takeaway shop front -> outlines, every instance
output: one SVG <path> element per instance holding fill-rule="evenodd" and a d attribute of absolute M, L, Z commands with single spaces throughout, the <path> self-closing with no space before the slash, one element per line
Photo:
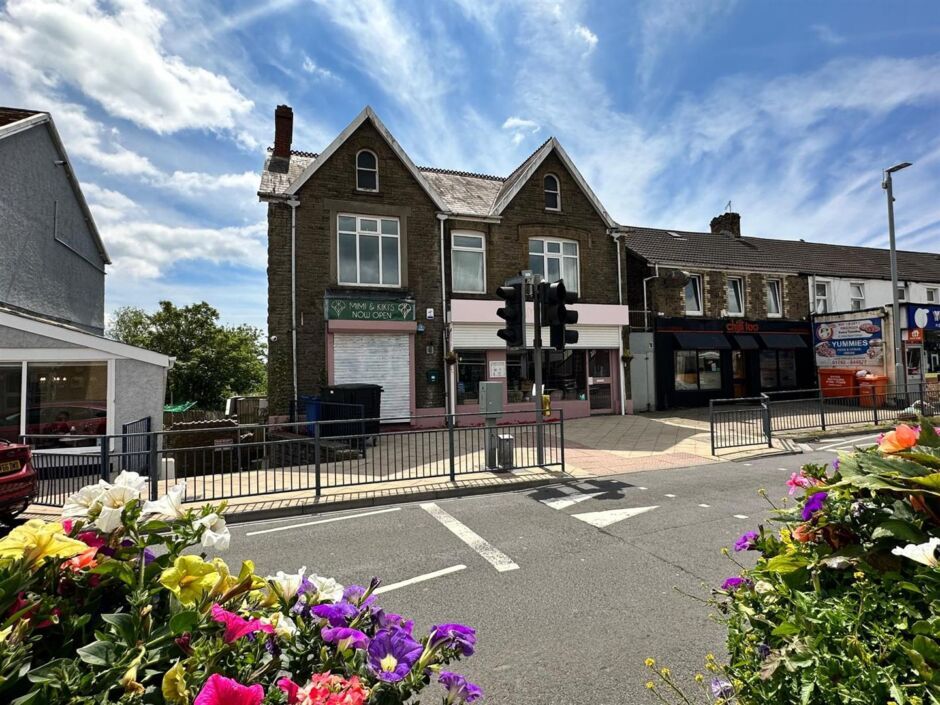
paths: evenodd
<path fill-rule="evenodd" d="M 940 389 L 940 305 L 908 303 L 906 307 L 906 328 L 903 332 L 908 381 L 924 381 L 933 389 Z"/>
<path fill-rule="evenodd" d="M 686 318 L 657 318 L 654 337 L 657 409 L 704 406 L 712 399 L 751 397 L 766 392 L 798 389 L 816 386 L 812 350 L 812 331 L 809 322 L 784 320 L 700 319 Z"/>

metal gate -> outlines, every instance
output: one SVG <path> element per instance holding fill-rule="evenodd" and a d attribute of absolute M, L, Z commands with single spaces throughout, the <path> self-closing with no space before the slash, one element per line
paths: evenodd
<path fill-rule="evenodd" d="M 711 446 L 712 456 L 718 449 L 762 445 L 772 446 L 769 404 L 766 397 L 710 400 L 709 411 Z"/>

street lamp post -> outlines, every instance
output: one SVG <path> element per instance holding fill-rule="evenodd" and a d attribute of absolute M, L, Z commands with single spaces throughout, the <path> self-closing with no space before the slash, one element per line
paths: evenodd
<path fill-rule="evenodd" d="M 904 162 L 884 170 L 883 175 L 882 188 L 886 190 L 887 196 L 889 232 L 890 262 L 890 268 L 892 284 L 892 308 L 895 367 L 895 385 L 904 384 L 905 394 L 907 389 L 907 383 L 906 364 L 902 357 L 901 329 L 900 324 L 900 311 L 898 293 L 898 274 L 893 201 L 892 174 L 910 166 L 910 162 Z"/>

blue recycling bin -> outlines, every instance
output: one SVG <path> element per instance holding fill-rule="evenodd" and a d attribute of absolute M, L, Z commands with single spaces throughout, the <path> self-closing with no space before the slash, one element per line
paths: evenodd
<path fill-rule="evenodd" d="M 309 396 L 302 396 L 300 400 L 305 412 L 306 421 L 311 422 L 307 427 L 307 433 L 312 436 L 315 435 L 315 422 L 319 421 L 321 417 L 321 401 L 319 397 Z"/>

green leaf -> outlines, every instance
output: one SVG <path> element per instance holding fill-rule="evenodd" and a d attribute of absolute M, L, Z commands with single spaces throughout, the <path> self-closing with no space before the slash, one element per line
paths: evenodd
<path fill-rule="evenodd" d="M 932 422 L 927 418 L 922 416 L 920 421 L 921 430 L 918 439 L 918 445 L 933 448 L 940 448 L 940 435 L 938 435 Z"/>
<path fill-rule="evenodd" d="M 921 477 L 913 477 L 909 478 L 909 481 L 918 485 L 937 492 L 940 492 L 940 472 L 934 473 Z"/>
<path fill-rule="evenodd" d="M 781 574 L 791 573 L 806 567 L 809 565 L 809 560 L 804 557 L 797 555 L 779 555 L 770 559 L 767 563 L 766 570 Z"/>
<path fill-rule="evenodd" d="M 104 641 L 96 641 L 77 649 L 78 657 L 84 662 L 92 665 L 103 666 L 110 666 L 115 659 L 115 648 L 112 643 Z"/>
<path fill-rule="evenodd" d="M 923 542 L 924 538 L 923 533 L 917 527 L 910 523 L 899 519 L 888 519 L 880 524 L 872 533 L 872 539 L 877 539 L 891 537 L 909 542 L 917 544 Z"/>
<path fill-rule="evenodd" d="M 795 624 L 788 622 L 783 622 L 772 630 L 772 635 L 775 636 L 782 637 L 791 636 L 800 633 L 800 629 Z"/>
<path fill-rule="evenodd" d="M 173 635 L 178 636 L 193 630 L 199 622 L 200 618 L 199 613 L 195 611 L 183 611 L 173 616 L 170 621 L 170 630 Z"/>
<path fill-rule="evenodd" d="M 137 642 L 136 633 L 136 623 L 134 617 L 127 613 L 102 614 L 101 619 L 115 627 L 116 634 L 121 637 L 126 644 L 132 646 Z"/>
<path fill-rule="evenodd" d="M 814 689 L 815 687 L 815 681 L 811 681 L 804 683 L 801 689 L 801 696 L 800 701 L 802 705 L 808 705 Z"/>
<path fill-rule="evenodd" d="M 46 663 L 31 671 L 28 676 L 29 681 L 37 684 L 56 683 L 60 682 L 62 673 L 60 669 L 70 663 L 70 659 L 61 658 L 57 658 Z"/>
<path fill-rule="evenodd" d="M 38 705 L 45 701 L 39 697 L 43 694 L 39 691 L 34 691 L 15 699 L 11 703 L 11 705 Z"/>
<path fill-rule="evenodd" d="M 940 666 L 940 646 L 932 639 L 923 635 L 918 635 L 914 637 L 912 644 L 915 650 L 921 654 L 925 659 L 929 663 L 936 666 Z"/>

